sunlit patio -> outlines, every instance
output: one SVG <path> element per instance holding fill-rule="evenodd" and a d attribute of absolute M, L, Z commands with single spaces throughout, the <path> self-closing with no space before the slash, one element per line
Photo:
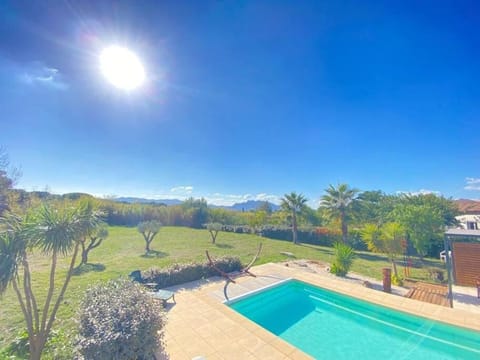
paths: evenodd
<path fill-rule="evenodd" d="M 363 286 L 362 279 L 357 279 L 354 274 L 348 280 L 336 278 L 324 271 L 316 271 L 306 267 L 294 267 L 270 263 L 252 268 L 252 272 L 258 277 L 244 276 L 236 279 L 236 283 L 226 284 L 222 278 L 215 278 L 204 281 L 190 283 L 172 288 L 175 292 L 176 303 L 168 302 L 168 320 L 166 328 L 166 350 L 172 359 L 311 359 L 311 357 L 237 313 L 222 303 L 227 299 L 233 298 L 289 278 L 293 278 L 348 295 L 413 314 L 480 331 L 480 303 L 473 294 L 474 289 L 464 288 L 456 288 L 457 291 L 464 291 L 455 297 L 453 309 L 409 299 L 399 295 L 404 293 L 394 290 L 397 294 L 389 294 Z"/>

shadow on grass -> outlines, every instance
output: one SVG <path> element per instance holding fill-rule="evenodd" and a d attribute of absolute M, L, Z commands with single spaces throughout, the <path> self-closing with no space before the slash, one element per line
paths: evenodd
<path fill-rule="evenodd" d="M 389 262 L 389 260 L 383 255 L 378 254 L 356 253 L 357 257 L 358 258 L 369 261 L 376 261 Z"/>
<path fill-rule="evenodd" d="M 443 270 L 445 270 L 446 264 L 442 262 L 438 262 L 437 260 L 434 260 L 427 258 L 420 259 L 419 257 L 414 263 L 414 267 L 430 267 L 437 268 Z"/>
<path fill-rule="evenodd" d="M 85 264 L 82 264 L 77 267 L 73 270 L 72 275 L 77 276 L 90 272 L 101 272 L 105 270 L 105 265 L 98 263 L 95 264 L 89 263 Z"/>
<path fill-rule="evenodd" d="M 319 248 L 311 245 L 309 244 L 301 243 L 297 245 L 309 248 L 318 252 L 319 252 L 331 255 L 333 254 L 333 249 L 331 250 L 327 250 L 323 248 Z"/>
<path fill-rule="evenodd" d="M 219 248 L 225 249 L 229 249 L 233 248 L 233 246 L 229 244 L 220 244 L 216 243 L 215 246 Z"/>
<path fill-rule="evenodd" d="M 140 257 L 145 258 L 161 258 L 165 257 L 169 255 L 169 253 L 155 250 L 150 250 L 150 251 L 144 254 L 140 255 Z"/>

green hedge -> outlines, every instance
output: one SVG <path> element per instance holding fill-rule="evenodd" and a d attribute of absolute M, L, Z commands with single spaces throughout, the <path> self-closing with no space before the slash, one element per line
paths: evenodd
<path fill-rule="evenodd" d="M 290 226 L 267 225 L 253 229 L 252 227 L 246 225 L 240 226 L 228 225 L 224 225 L 221 231 L 239 233 L 254 233 L 257 235 L 276 240 L 292 241 L 292 231 Z M 333 246 L 334 243 L 340 239 L 340 235 L 333 233 L 326 228 L 312 227 L 299 227 L 297 232 L 298 236 L 298 241 L 302 243 L 325 246 Z"/>
<path fill-rule="evenodd" d="M 162 288 L 210 277 L 218 275 L 218 272 L 206 263 L 187 263 L 183 264 L 175 264 L 167 268 L 152 268 L 142 272 L 142 283 L 156 283 L 158 288 Z M 215 260 L 215 265 L 224 272 L 228 273 L 242 270 L 242 265 L 240 259 L 236 257 L 223 257 Z"/>

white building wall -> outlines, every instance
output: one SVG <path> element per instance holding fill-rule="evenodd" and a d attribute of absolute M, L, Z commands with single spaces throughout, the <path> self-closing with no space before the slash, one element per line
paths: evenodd
<path fill-rule="evenodd" d="M 461 215 L 456 217 L 456 218 L 459 223 L 459 228 L 473 230 L 480 230 L 480 215 Z"/>

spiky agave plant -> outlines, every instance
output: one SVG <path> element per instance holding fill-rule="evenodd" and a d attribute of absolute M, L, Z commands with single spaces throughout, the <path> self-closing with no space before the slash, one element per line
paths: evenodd
<path fill-rule="evenodd" d="M 353 249 L 349 246 L 345 244 L 337 241 L 334 245 L 334 252 L 335 258 L 331 268 L 331 272 L 338 276 L 345 276 L 348 272 L 351 266 L 356 255 Z"/>

